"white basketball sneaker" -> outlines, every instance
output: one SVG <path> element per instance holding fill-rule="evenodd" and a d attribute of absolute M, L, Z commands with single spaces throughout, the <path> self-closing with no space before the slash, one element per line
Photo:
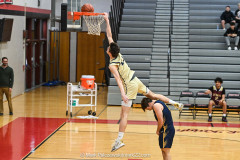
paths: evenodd
<path fill-rule="evenodd" d="M 238 48 L 236 47 L 234 47 L 234 50 L 238 50 Z"/>
<path fill-rule="evenodd" d="M 229 45 L 228 50 L 232 50 L 232 49 Z"/>
<path fill-rule="evenodd" d="M 185 106 L 181 103 L 176 103 L 175 105 L 174 103 L 174 107 L 181 111 L 183 108 Z"/>
<path fill-rule="evenodd" d="M 112 152 L 113 152 L 126 145 L 120 140 L 116 139 L 112 147 L 111 153 Z"/>

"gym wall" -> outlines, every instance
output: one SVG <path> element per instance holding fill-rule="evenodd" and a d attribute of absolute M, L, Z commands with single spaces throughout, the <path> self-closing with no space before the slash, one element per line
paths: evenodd
<path fill-rule="evenodd" d="M 13 26 L 12 30 L 11 41 L 5 42 L 1 42 L 0 45 L 0 57 L 8 57 L 9 62 L 9 66 L 13 68 L 15 76 L 14 84 L 13 88 L 14 88 L 13 92 L 13 96 L 19 95 L 20 94 L 24 92 L 25 84 L 25 71 L 23 71 L 23 67 L 24 61 L 25 50 L 23 46 L 23 30 L 25 26 L 26 25 L 22 22 L 25 22 L 25 18 L 22 16 L 14 16 L 4 15 L 0 15 L 0 18 L 12 18 L 14 19 Z"/>
<path fill-rule="evenodd" d="M 25 72 L 23 69 L 23 65 L 25 65 L 25 46 L 23 38 L 23 32 L 26 28 L 26 19 L 24 15 L 22 14 L 19 15 L 20 12 L 22 12 L 17 9 L 22 8 L 18 6 L 23 6 L 35 8 L 40 9 L 46 9 L 50 10 L 51 8 L 51 1 L 47 0 L 41 0 L 40 6 L 38 8 L 38 5 L 37 0 L 13 0 L 13 4 L 9 4 L 7 5 L 13 9 L 7 11 L 9 12 L 5 12 L 4 7 L 4 5 L 0 5 L 0 12 L 1 10 L 0 18 L 10 18 L 14 19 L 11 38 L 11 41 L 7 42 L 1 42 L 0 45 L 0 58 L 7 56 L 9 60 L 9 66 L 11 66 L 12 67 L 14 71 L 15 77 L 12 96 L 13 97 L 17 96 L 25 92 Z"/>
<path fill-rule="evenodd" d="M 37 8 L 42 9 L 49 9 L 50 11 L 51 7 L 51 1 L 49 0 L 40 0 L 40 6 L 38 6 L 38 0 L 13 0 L 13 5 L 25 6 L 25 2 L 26 4 L 26 6 L 29 7 Z"/>

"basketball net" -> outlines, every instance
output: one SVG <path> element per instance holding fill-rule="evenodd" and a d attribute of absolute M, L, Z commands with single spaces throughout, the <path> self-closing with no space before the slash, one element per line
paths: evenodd
<path fill-rule="evenodd" d="M 88 28 L 88 34 L 96 35 L 100 35 L 101 31 L 101 25 L 104 21 L 104 19 L 103 15 L 91 16 L 89 16 L 83 15 L 83 17 L 85 21 Z"/>

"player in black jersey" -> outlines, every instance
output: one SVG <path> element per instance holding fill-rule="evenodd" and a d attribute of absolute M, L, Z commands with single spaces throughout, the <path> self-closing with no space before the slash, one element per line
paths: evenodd
<path fill-rule="evenodd" d="M 163 102 L 159 100 L 152 100 L 148 98 L 143 98 L 141 104 L 143 110 L 153 110 L 154 115 L 157 122 L 158 122 L 158 126 L 156 132 L 156 133 L 159 137 L 159 145 L 162 151 L 163 159 L 166 160 L 171 160 L 170 151 L 175 133 L 175 129 L 173 123 L 171 112 L 164 102 Z"/>

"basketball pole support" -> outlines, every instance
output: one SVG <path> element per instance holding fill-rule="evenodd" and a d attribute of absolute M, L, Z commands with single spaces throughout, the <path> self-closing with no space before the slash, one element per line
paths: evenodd
<path fill-rule="evenodd" d="M 54 56 L 52 63 L 51 60 L 51 53 L 49 50 L 49 59 L 50 63 L 48 71 L 49 72 L 48 74 L 50 78 L 50 76 L 51 62 L 53 65 L 53 73 L 52 80 L 57 81 L 59 81 L 59 64 L 60 48 L 59 50 L 60 44 L 60 21 L 57 19 L 56 18 L 55 11 L 56 13 L 56 0 L 52 0 L 51 3 L 51 30 L 53 33 L 54 40 L 53 45 L 54 43 L 53 50 L 53 58 Z M 55 27 L 55 22 L 59 22 L 59 30 L 57 31 Z M 50 46 L 51 42 L 50 42 L 49 47 L 50 49 Z M 50 36 L 51 38 L 51 33 Z"/>
<path fill-rule="evenodd" d="M 55 8 L 56 9 L 55 5 L 56 1 L 54 0 L 52 0 L 51 3 L 51 27 L 50 31 L 54 31 L 53 32 L 53 53 L 52 53 L 53 55 L 54 53 L 53 58 L 54 56 L 53 61 L 52 63 L 51 58 L 51 51 L 49 51 L 49 56 L 48 54 L 49 62 L 49 69 L 48 67 L 49 80 L 51 81 L 50 77 L 51 77 L 50 73 L 51 75 L 50 69 L 51 71 L 51 64 L 53 63 L 53 74 L 52 78 L 54 78 L 51 80 L 55 79 L 55 46 L 56 39 L 54 38 L 56 38 L 55 31 L 55 10 L 56 12 Z M 50 32 L 50 36 L 49 40 L 51 40 L 51 32 Z M 50 41 L 49 48 L 51 48 L 51 43 Z"/>

